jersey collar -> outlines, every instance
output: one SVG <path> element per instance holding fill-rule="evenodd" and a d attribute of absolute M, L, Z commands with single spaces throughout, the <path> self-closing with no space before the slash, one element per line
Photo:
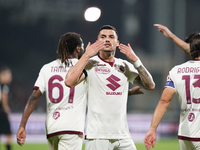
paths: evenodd
<path fill-rule="evenodd" d="M 101 55 L 98 55 L 99 59 L 100 59 L 106 63 L 107 63 L 112 67 L 113 67 L 115 60 L 115 58 L 113 62 L 109 62 L 104 60 L 99 56 Z"/>

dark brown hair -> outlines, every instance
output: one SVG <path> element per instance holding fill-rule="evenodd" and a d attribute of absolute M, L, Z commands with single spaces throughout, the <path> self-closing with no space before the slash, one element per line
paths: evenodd
<path fill-rule="evenodd" d="M 115 27 L 114 27 L 110 25 L 104 25 L 99 29 L 98 33 L 97 37 L 98 36 L 101 30 L 106 29 L 114 30 L 116 33 L 118 38 L 118 33 Z"/>
<path fill-rule="evenodd" d="M 190 42 L 190 49 L 191 57 L 194 59 L 200 56 L 200 34 L 198 33 L 196 34 L 192 37 L 192 38 Z"/>
<path fill-rule="evenodd" d="M 80 34 L 78 34 L 74 32 L 68 32 L 61 36 L 60 40 L 59 41 L 57 51 L 58 55 L 58 59 L 60 59 L 63 64 L 64 62 L 66 66 L 70 65 L 68 63 L 68 59 L 69 55 L 73 54 L 73 53 L 77 46 L 80 46 L 81 47 L 82 42 Z"/>

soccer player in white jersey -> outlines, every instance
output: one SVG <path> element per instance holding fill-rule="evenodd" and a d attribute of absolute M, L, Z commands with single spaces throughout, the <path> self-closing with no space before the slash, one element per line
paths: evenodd
<path fill-rule="evenodd" d="M 58 59 L 44 65 L 41 69 L 38 77 L 36 81 L 34 86 L 33 91 L 29 98 L 24 111 L 20 125 L 17 135 L 17 140 L 18 144 L 22 146 L 25 142 L 26 135 L 25 128 L 27 122 L 30 115 L 34 109 L 42 94 L 45 92 L 46 96 L 46 104 L 47 108 L 46 121 L 46 132 L 48 143 L 49 150 L 81 150 L 82 148 L 83 136 L 85 120 L 86 100 L 86 85 L 84 81 L 75 87 L 71 88 L 66 87 L 64 83 L 65 76 L 68 71 L 78 60 L 84 52 L 83 43 L 81 38 L 79 34 L 73 32 L 69 32 L 63 35 L 62 35 L 59 41 L 57 51 L 58 55 Z M 83 78 L 85 78 L 87 74 L 83 74 Z"/>
<path fill-rule="evenodd" d="M 156 141 L 156 131 L 158 126 L 168 107 L 171 100 L 172 96 L 176 93 L 181 108 L 180 113 L 180 120 L 179 124 L 178 137 L 181 150 L 200 150 L 200 125 L 199 127 L 200 121 L 200 90 L 199 92 L 200 84 L 200 34 L 195 34 L 190 42 L 190 53 L 192 60 L 186 62 L 180 65 L 178 65 L 172 68 L 169 73 L 166 84 L 161 97 L 157 106 L 155 110 L 149 130 L 146 135 L 144 141 L 147 149 L 151 148 L 151 144 L 153 148 Z"/>
<path fill-rule="evenodd" d="M 86 51 L 81 58 L 74 67 L 72 67 L 66 76 L 65 83 L 67 86 L 72 87 L 78 82 L 79 82 L 82 75 L 82 70 L 85 69 L 88 75 L 86 79 L 88 86 L 88 106 L 86 128 L 86 134 L 85 149 L 88 150 L 136 150 L 135 145 L 130 135 L 128 127 L 126 115 L 127 109 L 127 105 L 128 85 L 130 81 L 133 84 L 139 85 L 145 89 L 150 90 L 154 89 L 155 85 L 151 76 L 134 52 L 129 44 L 127 46 L 119 43 L 118 38 L 118 34 L 115 28 L 109 25 L 104 25 L 106 26 L 101 27 L 99 31 L 96 43 L 92 45 L 88 44 L 86 48 Z M 114 58 L 117 45 L 122 53 L 125 54 L 132 63 L 115 57 Z M 99 51 L 99 56 L 94 56 L 98 53 Z M 101 50 L 97 49 L 101 48 Z"/>

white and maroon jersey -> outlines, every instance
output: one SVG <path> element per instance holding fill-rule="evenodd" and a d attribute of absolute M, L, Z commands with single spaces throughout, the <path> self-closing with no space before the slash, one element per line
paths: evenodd
<path fill-rule="evenodd" d="M 127 103 L 128 89 L 129 81 L 133 83 L 134 79 L 139 75 L 137 71 L 132 64 L 125 60 L 115 58 L 113 63 L 106 62 L 102 60 L 99 56 L 95 56 L 90 59 L 85 69 L 87 70 L 88 75 L 87 79 L 88 89 L 88 107 L 86 127 L 86 139 L 93 139 L 97 138 L 102 139 L 118 139 L 131 138 L 129 131 L 127 120 Z"/>
<path fill-rule="evenodd" d="M 197 141 L 195 140 L 200 141 L 200 61 L 192 61 L 192 60 L 187 62 L 180 65 L 178 65 L 171 69 L 167 78 L 167 82 L 165 87 L 171 87 L 175 89 L 178 100 L 180 104 L 181 109 L 180 112 L 180 122 L 179 126 L 178 137 L 179 139 Z"/>
<path fill-rule="evenodd" d="M 34 87 L 35 89 L 39 88 L 40 91 L 46 93 L 46 104 L 47 108 L 46 125 L 46 130 L 47 138 L 55 135 L 62 134 L 83 134 L 85 121 L 86 101 L 86 85 L 85 80 L 78 85 L 72 88 L 67 87 L 64 83 L 65 77 L 70 68 L 79 60 L 75 59 L 69 59 L 70 63 L 70 67 L 67 67 L 58 60 L 53 61 L 43 66 L 40 72 Z"/>

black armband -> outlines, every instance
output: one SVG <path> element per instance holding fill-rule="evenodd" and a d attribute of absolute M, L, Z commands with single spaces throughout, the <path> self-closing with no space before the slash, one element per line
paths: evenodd
<path fill-rule="evenodd" d="M 86 79 L 87 75 L 88 77 L 87 72 L 84 68 L 83 72 L 85 76 Z"/>

